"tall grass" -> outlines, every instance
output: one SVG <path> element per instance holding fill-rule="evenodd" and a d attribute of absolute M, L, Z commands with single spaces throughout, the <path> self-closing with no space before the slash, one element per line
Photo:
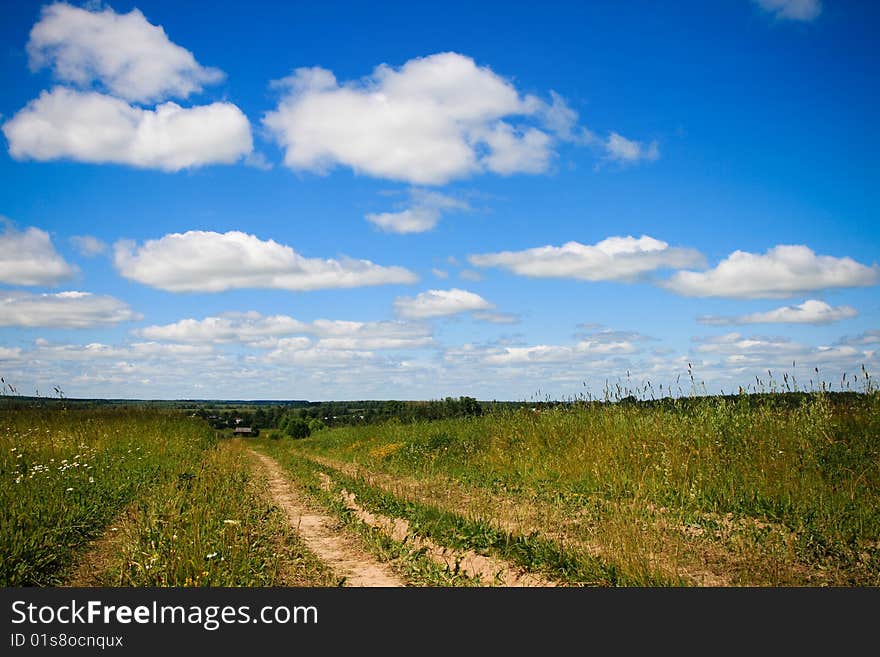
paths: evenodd
<path fill-rule="evenodd" d="M 336 582 L 329 570 L 307 551 L 290 529 L 285 515 L 270 501 L 265 482 L 254 476 L 247 449 L 238 441 L 226 441 L 207 451 L 202 464 L 137 500 L 123 532 L 116 562 L 107 567 L 107 583 L 125 586 L 229 586 L 332 585 Z"/>
<path fill-rule="evenodd" d="M 3 586 L 55 585 L 61 582 L 77 551 L 97 535 L 119 511 L 158 482 L 184 474 L 201 460 L 203 450 L 215 443 L 214 432 L 202 422 L 176 415 L 146 410 L 70 410 L 59 408 L 50 410 L 20 406 L 7 406 L 0 410 L 0 582 Z"/>
<path fill-rule="evenodd" d="M 503 496 L 518 496 L 578 516 L 581 535 L 599 543 L 603 551 L 630 562 L 627 568 L 650 570 L 650 564 L 679 557 L 668 552 L 687 548 L 694 540 L 739 555 L 718 559 L 738 562 L 733 581 L 805 583 L 812 581 L 806 572 L 833 571 L 824 582 L 880 584 L 880 393 L 871 391 L 839 405 L 822 392 L 805 396 L 799 404 L 782 404 L 772 395 L 757 404 L 753 397 L 683 399 L 662 404 L 582 404 L 534 412 L 524 409 L 471 418 L 404 425 L 392 422 L 381 426 L 340 428 L 297 443 L 295 448 L 404 476 L 441 476 Z M 786 573 L 772 573 L 759 562 L 769 556 L 785 564 Z M 660 534 L 686 534 L 669 544 Z"/>

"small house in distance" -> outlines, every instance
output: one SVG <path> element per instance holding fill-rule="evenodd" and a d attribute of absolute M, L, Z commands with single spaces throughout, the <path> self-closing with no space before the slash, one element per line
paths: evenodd
<path fill-rule="evenodd" d="M 233 433 L 234 436 L 239 436 L 250 437 L 258 435 L 258 430 L 250 427 L 244 427 L 238 426 L 234 428 Z"/>

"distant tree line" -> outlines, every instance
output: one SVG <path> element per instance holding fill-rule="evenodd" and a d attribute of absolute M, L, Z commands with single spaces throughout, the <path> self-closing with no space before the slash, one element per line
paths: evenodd
<path fill-rule="evenodd" d="M 296 438 L 304 438 L 328 427 L 383 423 L 393 419 L 406 423 L 423 420 L 481 416 L 484 412 L 483 405 L 473 397 L 462 396 L 457 398 L 449 397 L 442 400 L 416 401 L 381 400 L 309 402 L 291 407 L 287 405 L 269 405 L 247 406 L 245 401 L 241 406 L 220 408 L 216 405 L 203 406 L 196 409 L 194 414 L 204 419 L 217 429 L 233 429 L 237 427 L 276 430 L 284 435 Z"/>

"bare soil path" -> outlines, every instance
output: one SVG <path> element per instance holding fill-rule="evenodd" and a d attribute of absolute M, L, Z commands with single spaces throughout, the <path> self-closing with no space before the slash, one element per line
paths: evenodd
<path fill-rule="evenodd" d="M 435 562 L 448 568 L 462 571 L 469 577 L 485 585 L 495 585 L 509 587 L 548 587 L 557 586 L 554 582 L 518 567 L 506 561 L 477 553 L 473 550 L 456 550 L 439 545 L 430 539 L 412 533 L 407 520 L 369 512 L 358 504 L 354 495 L 343 489 L 342 494 L 345 505 L 354 513 L 356 517 L 369 526 L 379 529 L 396 541 L 401 542 L 407 541 L 416 550 L 420 551 Z M 324 490 L 330 490 L 333 482 L 327 474 L 320 473 Z"/>
<path fill-rule="evenodd" d="M 389 567 L 365 551 L 353 540 L 338 530 L 336 520 L 330 516 L 322 514 L 310 508 L 291 486 L 277 462 L 269 456 L 253 451 L 257 463 L 266 475 L 273 500 L 287 515 L 291 524 L 312 552 L 344 580 L 345 586 L 358 587 L 401 587 L 407 585 Z"/>

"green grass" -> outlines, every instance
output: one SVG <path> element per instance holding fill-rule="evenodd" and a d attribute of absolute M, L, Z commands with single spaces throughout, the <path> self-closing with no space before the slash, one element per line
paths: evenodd
<path fill-rule="evenodd" d="M 341 525 L 353 531 L 360 539 L 365 548 L 383 561 L 387 562 L 412 586 L 477 586 L 476 582 L 464 574 L 437 563 L 418 550 L 403 542 L 395 540 L 378 529 L 361 522 L 344 503 L 340 494 L 342 487 L 335 479 L 331 490 L 325 490 L 320 481 L 318 473 L 329 470 L 310 461 L 298 457 L 285 447 L 285 442 L 261 439 L 250 443 L 277 460 L 284 470 L 291 475 L 291 483 L 297 486 L 313 500 L 339 520 Z M 383 511 L 371 505 L 374 511 Z M 337 477 L 339 473 L 333 472 L 333 478 Z"/>
<path fill-rule="evenodd" d="M 526 409 L 475 418 L 335 429 L 296 443 L 281 441 L 285 448 L 361 464 L 369 470 L 417 480 L 445 478 L 468 490 L 545 510 L 548 523 L 535 528 L 546 535 L 559 534 L 598 547 L 621 581 L 649 583 L 659 576 L 707 572 L 733 584 L 814 584 L 879 585 L 880 577 L 880 394 L 873 392 L 838 405 L 821 393 L 806 395 L 802 404 L 776 404 L 772 395 L 760 404 L 745 395 L 733 399 L 705 398 L 653 406 L 633 404 L 586 404 L 534 413 Z M 469 510 L 486 521 L 486 508 Z M 465 494 L 460 509 L 470 509 Z"/>
<path fill-rule="evenodd" d="M 203 423 L 167 413 L 139 410 L 77 410 L 4 407 L 0 414 L 0 586 L 57 585 L 80 549 L 100 534 L 109 521 L 134 499 L 145 494 L 156 484 L 189 471 L 201 460 L 203 451 L 215 443 L 214 432 Z"/>
<path fill-rule="evenodd" d="M 270 502 L 265 482 L 254 477 L 247 449 L 238 441 L 225 441 L 207 452 L 201 464 L 136 502 L 130 519 L 122 530 L 121 543 L 115 563 L 108 564 L 106 579 L 109 584 L 119 586 L 332 586 L 338 583 L 328 569 L 311 554 L 291 529 L 284 513 Z"/>

